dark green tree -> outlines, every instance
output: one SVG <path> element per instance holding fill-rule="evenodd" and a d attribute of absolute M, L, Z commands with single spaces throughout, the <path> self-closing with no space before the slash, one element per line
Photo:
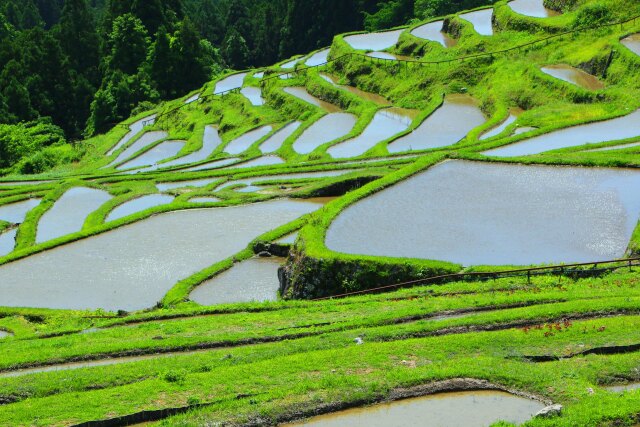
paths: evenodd
<path fill-rule="evenodd" d="M 246 42 L 240 33 L 233 28 L 231 28 L 227 33 L 227 35 L 223 43 L 222 51 L 225 62 L 233 68 L 240 69 L 244 69 L 249 63 L 249 50 Z"/>
<path fill-rule="evenodd" d="M 147 55 L 147 51 L 150 41 L 147 32 L 140 19 L 131 14 L 125 14 L 115 19 L 111 33 L 109 36 L 109 43 L 110 53 L 107 61 L 108 67 L 108 72 L 118 70 L 128 74 L 135 74 L 145 60 Z"/>

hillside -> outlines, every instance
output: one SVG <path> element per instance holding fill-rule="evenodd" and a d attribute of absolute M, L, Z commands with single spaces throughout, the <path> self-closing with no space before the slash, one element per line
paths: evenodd
<path fill-rule="evenodd" d="M 640 423 L 640 292 L 638 275 L 640 244 L 640 5 L 632 0 L 512 1 L 372 33 L 346 33 L 335 36 L 330 46 L 289 58 L 272 66 L 230 71 L 175 100 L 165 101 L 69 148 L 47 123 L 0 130 L 69 157 L 40 174 L 6 176 L 0 186 L 0 426 L 205 425 L 277 425 L 305 420 L 314 425 L 351 425 L 353 413 L 307 421 L 314 416 L 372 404 L 397 402 L 361 421 L 367 425 L 412 425 L 410 415 L 436 425 L 436 413 L 445 425 L 597 426 L 633 426 Z M 563 406 L 549 417 L 533 415 L 552 403 Z M 406 398 L 427 396 L 422 413 Z M 47 150 L 29 162 L 48 162 Z"/>

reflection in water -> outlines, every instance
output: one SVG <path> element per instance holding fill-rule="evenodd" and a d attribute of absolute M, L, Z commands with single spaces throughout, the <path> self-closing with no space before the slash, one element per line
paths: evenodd
<path fill-rule="evenodd" d="M 485 427 L 501 420 L 517 424 L 526 422 L 545 406 L 539 402 L 499 391 L 467 391 L 463 392 L 449 392 L 379 404 L 367 407 L 351 409 L 312 418 L 307 422 L 286 424 L 291 427 L 298 426 L 331 427 L 335 426 L 368 427 Z"/>
<path fill-rule="evenodd" d="M 9 230 L 5 231 L 0 234 L 0 257 L 4 256 L 12 252 L 15 246 L 15 239 L 17 231 L 17 227 Z"/>
<path fill-rule="evenodd" d="M 153 194 L 149 195 L 146 195 L 124 203 L 113 209 L 106 219 L 105 222 L 113 221 L 150 208 L 172 202 L 174 198 L 173 196 L 160 194 Z"/>
<path fill-rule="evenodd" d="M 542 153 L 542 152 L 590 143 L 597 143 L 625 139 L 640 136 L 640 109 L 630 114 L 613 119 L 570 127 L 534 137 L 520 142 L 490 150 L 483 153 L 490 156 L 511 157 Z"/>
<path fill-rule="evenodd" d="M 489 8 L 463 14 L 459 17 L 473 24 L 475 31 L 479 34 L 488 36 L 493 35 L 492 21 L 493 9 Z"/>
<path fill-rule="evenodd" d="M 196 197 L 189 199 L 189 202 L 194 203 L 216 203 L 221 201 L 219 198 L 210 196 L 212 197 Z"/>
<path fill-rule="evenodd" d="M 555 65 L 551 65 L 541 68 L 542 71 L 547 74 L 559 79 L 590 90 L 596 90 L 604 88 L 604 84 L 594 76 L 574 67 L 564 64 L 557 64 Z"/>
<path fill-rule="evenodd" d="M 389 31 L 373 33 L 352 35 L 344 37 L 344 39 L 352 48 L 360 50 L 384 50 L 396 45 L 403 30 L 396 30 L 394 31 Z"/>
<path fill-rule="evenodd" d="M 348 134 L 353 128 L 356 122 L 356 117 L 348 113 L 332 113 L 323 117 L 306 129 L 293 144 L 293 149 L 300 154 L 306 154 L 310 153 L 318 147 L 326 143 L 342 137 Z"/>
<path fill-rule="evenodd" d="M 380 95 L 369 92 L 364 91 L 356 87 L 351 86 L 347 85 L 340 85 L 335 77 L 325 73 L 320 73 L 320 76 L 325 80 L 335 86 L 341 88 L 350 92 L 354 94 L 359 97 L 377 104 L 382 106 L 391 105 L 391 102 L 386 99 Z"/>
<path fill-rule="evenodd" d="M 177 282 L 244 249 L 251 240 L 266 232 L 320 208 L 323 203 L 313 201 L 276 200 L 268 202 L 225 208 L 193 209 L 160 214 L 139 222 L 37 254 L 0 267 L 0 292 L 3 306 L 19 306 L 73 309 L 137 310 L 153 306 Z"/>
<path fill-rule="evenodd" d="M 108 156 L 112 154 L 127 143 L 139 132 L 143 129 L 145 124 L 149 124 L 153 121 L 155 121 L 156 114 L 143 118 L 135 122 L 129 126 L 130 131 L 114 146 L 107 152 Z"/>
<path fill-rule="evenodd" d="M 637 383 L 632 383 L 616 385 L 605 387 L 608 391 L 615 392 L 622 392 L 636 390 L 640 389 L 640 382 L 635 382 Z"/>
<path fill-rule="evenodd" d="M 201 161 L 209 157 L 222 142 L 219 136 L 217 128 L 210 126 L 206 126 L 204 130 L 202 147 L 198 150 L 180 158 L 158 165 L 163 168 L 181 165 L 184 165 Z"/>
<path fill-rule="evenodd" d="M 269 156 L 264 156 L 242 163 L 232 166 L 226 168 L 249 168 L 253 167 L 262 166 L 276 165 L 285 163 L 284 159 L 274 155 L 267 155 Z"/>
<path fill-rule="evenodd" d="M 186 99 L 184 103 L 187 104 L 189 104 L 196 101 L 200 98 L 200 93 L 198 93 Z"/>
<path fill-rule="evenodd" d="M 210 184 L 219 180 L 221 178 L 206 178 L 204 179 L 172 182 L 164 183 L 159 183 L 155 186 L 161 191 L 165 191 L 173 189 L 189 187 L 204 187 Z"/>
<path fill-rule="evenodd" d="M 417 128 L 411 133 L 389 144 L 388 149 L 390 153 L 394 153 L 413 150 L 419 150 L 444 146 L 452 145 L 464 138 L 470 130 L 484 123 L 485 119 L 482 113 L 475 103 L 474 99 L 466 95 L 450 95 L 445 98 L 444 103 Z"/>
<path fill-rule="evenodd" d="M 244 79 L 248 73 L 238 73 L 225 78 L 218 82 L 216 84 L 214 91 L 214 93 L 219 93 L 240 88 L 243 84 Z"/>
<path fill-rule="evenodd" d="M 640 194 L 635 189 L 640 188 L 640 173 L 630 169 L 618 169 L 540 166 L 459 161 L 447 161 L 346 208 L 332 223 L 327 233 L 326 242 L 329 249 L 346 253 L 445 260 L 468 265 L 524 265 L 545 263 L 582 262 L 613 259 L 623 255 L 640 214 Z"/>
<path fill-rule="evenodd" d="M 161 143 L 135 158 L 115 168 L 119 170 L 138 168 L 143 166 L 152 165 L 151 167 L 143 169 L 146 171 L 157 169 L 160 161 L 174 157 L 180 152 L 187 142 L 184 141 L 167 141 Z"/>
<path fill-rule="evenodd" d="M 277 272 L 279 267 L 284 263 L 285 258 L 270 257 L 268 258 L 253 258 L 236 264 L 231 268 L 200 284 L 190 295 L 190 299 L 202 305 L 209 305 L 229 303 L 259 301 L 276 301 L 279 284 Z"/>
<path fill-rule="evenodd" d="M 40 199 L 35 198 L 31 198 L 20 202 L 18 202 L 4 205 L 0 206 L 0 220 L 5 221 L 16 224 L 23 222 L 26 216 L 27 212 L 40 204 Z"/>
<path fill-rule="evenodd" d="M 508 3 L 508 4 L 514 12 L 527 16 L 543 18 L 547 17 L 551 17 L 560 15 L 560 13 L 556 11 L 544 7 L 543 0 L 514 0 Z"/>
<path fill-rule="evenodd" d="M 452 38 L 446 33 L 442 32 L 443 24 L 443 20 L 433 22 L 429 23 L 416 28 L 410 33 L 417 37 L 433 41 L 440 43 L 443 47 L 452 47 L 457 44 L 457 40 Z"/>
<path fill-rule="evenodd" d="M 515 122 L 517 118 L 517 114 L 512 111 L 509 115 L 508 118 L 499 125 L 481 135 L 479 139 L 482 140 L 488 139 L 498 135 L 504 132 L 506 128 L 514 122 Z"/>
<path fill-rule="evenodd" d="M 300 126 L 302 122 L 295 121 L 288 124 L 279 130 L 273 135 L 263 143 L 260 145 L 259 149 L 264 153 L 268 153 L 276 151 L 281 147 L 285 140 L 291 136 Z"/>
<path fill-rule="evenodd" d="M 624 45 L 633 52 L 638 55 L 640 55 L 640 33 L 636 33 L 629 36 L 621 40 L 621 43 Z"/>
<path fill-rule="evenodd" d="M 306 102 L 321 108 L 329 113 L 342 111 L 339 107 L 333 104 L 324 101 L 308 93 L 308 91 L 303 87 L 287 87 L 282 89 L 287 93 L 300 99 Z"/>
<path fill-rule="evenodd" d="M 179 172 L 188 171 L 196 171 L 212 169 L 218 168 L 239 162 L 240 158 L 232 157 L 209 162 L 201 165 L 195 166 L 181 170 Z"/>
<path fill-rule="evenodd" d="M 226 147 L 224 148 L 224 152 L 231 154 L 237 154 L 241 153 L 245 151 L 254 143 L 269 134 L 273 130 L 272 126 L 268 125 L 253 130 L 245 133 L 237 138 L 228 143 Z"/>
<path fill-rule="evenodd" d="M 112 166 L 120 163 L 124 161 L 138 152 L 154 143 L 159 141 L 168 137 L 168 133 L 163 131 L 153 131 L 145 133 L 136 141 L 119 155 L 118 154 L 117 158 L 108 165 L 106 167 Z"/>
<path fill-rule="evenodd" d="M 241 88 L 241 94 L 247 98 L 251 103 L 251 104 L 255 106 L 259 106 L 264 105 L 264 100 L 262 97 L 262 92 L 260 88 L 251 86 Z"/>
<path fill-rule="evenodd" d="M 327 61 L 330 50 L 329 48 L 317 52 L 310 57 L 309 58 L 305 63 L 305 65 L 310 66 L 317 66 L 326 63 Z"/>
<path fill-rule="evenodd" d="M 85 221 L 87 216 L 109 200 L 111 199 L 111 195 L 105 191 L 82 187 L 75 187 L 67 191 L 55 202 L 54 206 L 43 215 L 38 224 L 36 242 L 39 243 L 72 233 L 80 231 Z"/>

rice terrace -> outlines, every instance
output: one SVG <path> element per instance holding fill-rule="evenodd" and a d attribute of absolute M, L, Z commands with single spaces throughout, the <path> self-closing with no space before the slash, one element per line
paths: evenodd
<path fill-rule="evenodd" d="M 156 1 L 0 0 L 0 426 L 531 426 L 640 426 L 640 2 L 633 0 L 392 0 L 388 1 L 212 0 Z"/>

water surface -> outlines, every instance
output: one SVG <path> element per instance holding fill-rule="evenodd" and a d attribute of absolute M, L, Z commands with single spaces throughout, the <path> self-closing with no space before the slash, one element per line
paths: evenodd
<path fill-rule="evenodd" d="M 509 157 L 537 154 L 547 151 L 590 143 L 598 143 L 640 136 L 640 109 L 630 114 L 613 119 L 574 126 L 533 137 L 517 143 L 490 150 L 483 153 L 490 156 Z"/>
<path fill-rule="evenodd" d="M 254 78 L 261 79 L 264 77 L 264 71 L 262 71 L 255 73 L 253 76 Z"/>
<path fill-rule="evenodd" d="M 72 233 L 80 231 L 82 228 L 87 216 L 111 199 L 111 195 L 105 191 L 84 187 L 74 187 L 65 192 L 55 203 L 41 218 L 38 224 L 37 229 L 36 242 L 39 243 Z"/>
<path fill-rule="evenodd" d="M 493 12 L 493 8 L 489 8 L 463 14 L 459 17 L 473 24 L 475 31 L 479 34 L 488 36 L 493 35 L 492 18 Z"/>
<path fill-rule="evenodd" d="M 640 146 L 640 142 L 635 142 L 637 143 L 634 143 L 619 145 L 610 146 L 596 149 L 588 150 L 585 151 L 589 152 L 607 151 L 616 150 L 620 150 L 635 147 Z"/>
<path fill-rule="evenodd" d="M 242 73 L 234 74 L 223 79 L 216 83 L 215 90 L 214 88 L 214 93 L 219 93 L 241 88 L 243 84 L 245 76 L 249 73 Z"/>
<path fill-rule="evenodd" d="M 132 156 L 136 153 L 149 146 L 159 141 L 168 137 L 168 133 L 163 131 L 150 131 L 152 132 L 147 132 L 140 136 L 140 138 L 118 155 L 117 158 L 105 167 L 109 167 L 120 163 Z"/>
<path fill-rule="evenodd" d="M 181 170 L 182 171 L 196 171 L 212 169 L 219 168 L 233 164 L 239 162 L 241 159 L 234 157 L 230 157 L 232 158 L 227 158 L 218 160 L 195 166 Z"/>
<path fill-rule="evenodd" d="M 177 282 L 244 249 L 251 240 L 264 233 L 321 207 L 322 203 L 312 201 L 276 200 L 257 204 L 225 208 L 194 209 L 160 214 L 124 227 L 50 250 L 4 265 L 0 267 L 0 306 L 41 307 L 60 309 L 78 309 L 137 310 L 153 306 Z"/>
<path fill-rule="evenodd" d="M 548 65 L 541 68 L 543 72 L 556 78 L 590 90 L 596 90 L 604 88 L 604 84 L 596 77 L 577 68 L 564 64 Z"/>
<path fill-rule="evenodd" d="M 530 419 L 545 406 L 537 401 L 520 397 L 500 391 L 466 391 L 464 392 L 449 392 L 402 400 L 365 407 L 351 409 L 312 418 L 306 422 L 287 424 L 287 426 L 342 427 L 342 426 L 361 427 L 486 427 L 500 420 L 516 424 L 522 424 Z"/>
<path fill-rule="evenodd" d="M 338 112 L 342 110 L 339 107 L 335 105 L 322 100 L 312 95 L 303 87 L 287 87 L 282 89 L 287 93 L 300 99 L 306 102 L 316 106 L 328 112 Z"/>
<path fill-rule="evenodd" d="M 517 265 L 585 262 L 615 259 L 623 255 L 640 214 L 640 171 L 621 169 L 541 166 L 458 161 L 447 161 L 382 191 L 347 208 L 332 223 L 327 233 L 326 242 L 329 249 L 345 253 L 444 260 L 467 265 Z"/>
<path fill-rule="evenodd" d="M 196 197 L 189 199 L 189 202 L 194 203 L 216 203 L 222 201 L 219 198 L 210 196 L 211 197 Z"/>
<path fill-rule="evenodd" d="M 17 228 L 14 228 L 0 233 L 0 257 L 4 256 L 8 254 L 14 250 L 15 244 L 15 239 L 17 232 Z"/>
<path fill-rule="evenodd" d="M 250 101 L 252 105 L 256 106 L 260 106 L 264 105 L 264 100 L 262 97 L 262 92 L 260 88 L 251 86 L 241 88 L 241 94 L 244 96 Z"/>
<path fill-rule="evenodd" d="M 517 120 L 517 116 L 512 111 L 510 113 L 506 120 L 505 120 L 497 126 L 482 134 L 479 139 L 482 140 L 488 139 L 503 133 L 507 127 Z"/>
<path fill-rule="evenodd" d="M 118 206 L 110 212 L 105 221 L 107 222 L 122 218 L 130 215 L 153 207 L 170 203 L 174 200 L 173 196 L 161 194 L 152 194 L 140 197 L 124 203 Z"/>
<path fill-rule="evenodd" d="M 431 22 L 416 28 L 410 33 L 417 37 L 428 40 L 434 41 L 439 43 L 445 47 L 452 47 L 457 44 L 457 40 L 452 38 L 446 33 L 442 31 L 443 27 L 443 20 Z"/>
<path fill-rule="evenodd" d="M 612 392 L 620 392 L 631 391 L 640 389 L 640 382 L 634 382 L 636 383 L 631 383 L 616 385 L 605 387 L 608 390 Z"/>
<path fill-rule="evenodd" d="M 265 166 L 283 164 L 285 163 L 285 160 L 277 156 L 273 155 L 269 155 L 267 156 L 263 156 L 237 165 L 231 166 L 229 168 L 233 167 L 234 168 L 248 168 L 260 166 Z"/>
<path fill-rule="evenodd" d="M 228 187 L 241 184 L 247 186 L 252 186 L 256 183 L 275 181 L 282 181 L 302 179 L 334 177 L 344 175 L 353 172 L 355 169 L 343 169 L 341 170 L 334 170 L 310 172 L 305 172 L 286 174 L 270 175 L 266 175 L 235 180 L 228 182 L 222 184 L 215 189 L 216 192 Z"/>
<path fill-rule="evenodd" d="M 384 50 L 396 45 L 403 30 L 396 30 L 394 31 L 390 31 L 362 34 L 352 35 L 344 37 L 345 42 L 355 49 L 362 50 Z"/>
<path fill-rule="evenodd" d="M 466 136 L 468 132 L 485 122 L 485 118 L 473 98 L 466 95 L 450 95 L 445 98 L 444 104 L 428 117 L 411 133 L 389 144 L 388 149 L 390 153 L 394 153 L 413 150 L 419 150 L 451 145 L 456 143 Z"/>
<path fill-rule="evenodd" d="M 624 45 L 633 52 L 638 55 L 640 55 L 640 33 L 636 33 L 629 36 L 621 40 L 621 43 Z"/>
<path fill-rule="evenodd" d="M 164 168 L 188 164 L 202 161 L 209 157 L 222 142 L 219 136 L 217 128 L 213 126 L 206 126 L 203 135 L 203 140 L 201 148 L 185 156 L 179 158 L 159 165 L 160 167 Z"/>
<path fill-rule="evenodd" d="M 144 153 L 137 157 L 115 168 L 118 170 L 132 169 L 150 165 L 152 166 L 144 170 L 154 170 L 159 167 L 158 163 L 162 161 L 176 156 L 182 149 L 186 143 L 185 141 L 165 141 L 150 149 Z"/>
<path fill-rule="evenodd" d="M 556 11 L 544 7 L 543 0 L 513 0 L 508 3 L 512 10 L 517 13 L 522 15 L 541 18 L 551 17 L 560 15 L 560 12 Z"/>
<path fill-rule="evenodd" d="M 390 113 L 387 110 L 383 109 L 377 112 L 369 124 L 359 136 L 330 147 L 327 151 L 332 157 L 337 158 L 353 157 L 363 154 L 380 142 L 390 138 L 395 135 L 406 130 L 411 121 L 399 120 L 397 115 Z"/>
<path fill-rule="evenodd" d="M 321 118 L 304 131 L 300 136 L 293 144 L 293 149 L 300 154 L 306 154 L 310 153 L 320 146 L 326 143 L 342 137 L 350 133 L 355 125 L 357 117 L 349 113 L 331 113 Z"/>
<path fill-rule="evenodd" d="M 223 151 L 230 154 L 239 154 L 245 151 L 252 145 L 257 141 L 269 134 L 273 129 L 271 125 L 266 125 L 250 131 L 236 138 L 227 144 Z"/>
<path fill-rule="evenodd" d="M 204 187 L 210 184 L 219 180 L 221 178 L 207 178 L 203 179 L 173 182 L 161 183 L 156 184 L 156 187 L 161 191 L 165 191 L 173 189 L 189 187 Z"/>
<path fill-rule="evenodd" d="M 311 56 L 306 60 L 305 65 L 310 66 L 317 66 L 326 63 L 328 59 L 328 57 L 330 50 L 329 48 L 317 52 Z"/>
<path fill-rule="evenodd" d="M 139 132 L 143 129 L 145 124 L 149 124 L 154 121 L 157 115 L 156 114 L 143 118 L 135 122 L 129 126 L 130 131 L 114 146 L 107 152 L 107 156 L 111 155 L 117 150 L 126 144 Z"/>
<path fill-rule="evenodd" d="M 209 305 L 229 303 L 273 301 L 277 300 L 279 284 L 277 269 L 284 263 L 285 258 L 272 257 L 264 258 L 257 257 L 235 264 L 232 268 L 221 273 L 197 286 L 190 294 L 190 299 L 201 305 Z"/>
<path fill-rule="evenodd" d="M 391 102 L 385 98 L 377 94 L 369 92 L 364 91 L 356 87 L 348 85 L 340 85 L 335 77 L 325 73 L 320 73 L 320 76 L 325 80 L 335 86 L 348 91 L 354 94 L 360 98 L 367 100 L 379 105 L 384 106 L 391 105 Z"/>
<path fill-rule="evenodd" d="M 18 202 L 7 204 L 0 206 L 0 220 L 5 221 L 16 224 L 23 222 L 25 218 L 27 213 L 32 209 L 40 204 L 41 199 L 35 198 L 31 198 L 26 200 Z"/>
<path fill-rule="evenodd" d="M 261 144 L 259 148 L 262 153 L 270 153 L 276 151 L 281 147 L 285 140 L 291 136 L 300 126 L 302 122 L 295 121 L 288 124 L 283 127 Z"/>
<path fill-rule="evenodd" d="M 184 103 L 187 104 L 189 104 L 196 101 L 200 98 L 200 93 L 197 93 L 186 99 Z"/>
<path fill-rule="evenodd" d="M 279 239 L 274 242 L 276 243 L 283 244 L 287 244 L 291 245 L 294 244 L 298 236 L 299 232 L 297 230 L 296 232 L 286 235 Z"/>

